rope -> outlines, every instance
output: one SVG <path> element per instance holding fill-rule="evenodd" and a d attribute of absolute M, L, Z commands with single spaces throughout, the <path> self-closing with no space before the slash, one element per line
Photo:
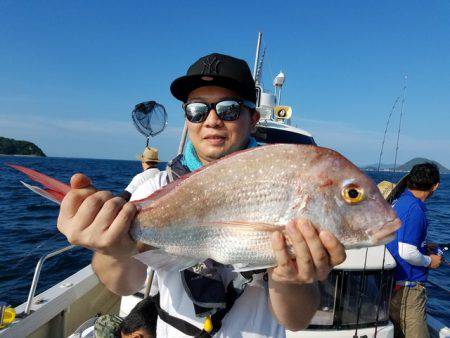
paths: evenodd
<path fill-rule="evenodd" d="M 379 290 L 379 299 L 377 309 L 375 324 L 375 329 L 374 338 L 378 337 L 377 336 L 377 333 L 379 316 L 379 312 L 381 305 L 382 299 L 383 299 L 382 295 L 383 291 L 383 281 L 385 266 L 385 258 L 386 250 L 386 246 L 385 244 L 384 249 L 383 255 L 382 268 L 380 277 Z"/>
<path fill-rule="evenodd" d="M 368 248 L 366 248 L 365 256 L 364 265 L 363 271 L 360 280 L 360 286 L 359 290 L 358 299 L 357 304 L 358 302 L 358 307 L 357 316 L 355 333 L 353 337 L 354 338 L 358 338 L 358 330 L 360 315 L 362 305 L 361 298 L 362 300 L 363 286 L 363 281 L 365 280 L 365 276 L 366 266 L 367 260 Z"/>

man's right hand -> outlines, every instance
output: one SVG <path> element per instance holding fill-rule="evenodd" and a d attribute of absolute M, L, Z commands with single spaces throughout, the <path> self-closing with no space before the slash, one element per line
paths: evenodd
<path fill-rule="evenodd" d="M 440 268 L 438 267 L 440 266 L 442 261 L 442 257 L 438 255 L 432 254 L 428 256 L 432 259 L 431 260 L 430 265 L 428 267 L 432 269 Z"/>
<path fill-rule="evenodd" d="M 74 174 L 71 179 L 71 189 L 62 201 L 58 221 L 58 230 L 65 235 L 71 244 L 79 245 L 95 251 L 104 255 L 120 258 L 130 257 L 137 253 L 136 243 L 131 238 L 128 233 L 132 221 L 137 211 L 136 206 L 132 203 L 127 203 L 122 197 L 115 197 L 108 191 L 97 191 L 92 185 L 91 181 L 87 176 L 80 174 Z"/>

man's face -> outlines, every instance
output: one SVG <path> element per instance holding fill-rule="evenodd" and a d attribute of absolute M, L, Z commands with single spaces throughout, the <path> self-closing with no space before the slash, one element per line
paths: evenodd
<path fill-rule="evenodd" d="M 242 106 L 239 118 L 234 121 L 222 121 L 217 115 L 215 110 L 211 110 L 205 121 L 200 123 L 193 123 L 186 120 L 188 130 L 190 139 L 194 147 L 201 162 L 205 164 L 241 149 L 247 145 L 251 131 L 259 119 L 259 113 L 255 112 L 251 113 L 246 107 Z M 233 91 L 222 87 L 212 86 L 200 87 L 194 90 L 189 94 L 187 102 L 193 102 L 216 103 L 223 99 L 232 97 L 239 98 L 239 95 Z"/>

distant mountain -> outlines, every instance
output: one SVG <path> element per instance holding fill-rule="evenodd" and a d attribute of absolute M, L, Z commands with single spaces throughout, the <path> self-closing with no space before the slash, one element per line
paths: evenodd
<path fill-rule="evenodd" d="M 362 167 L 363 169 L 370 170 L 377 170 L 378 168 L 378 164 L 372 164 Z M 380 168 L 381 170 L 393 168 L 394 164 L 385 164 L 381 163 L 380 166 Z"/>
<path fill-rule="evenodd" d="M 398 166 L 395 171 L 404 172 L 409 172 L 412 168 L 414 165 L 426 162 L 430 162 L 436 164 L 438 167 L 441 174 L 449 174 L 450 170 L 439 163 L 435 161 L 424 158 L 415 158 L 403 164 Z M 394 166 L 393 164 L 381 164 L 380 169 L 384 171 L 392 171 Z M 377 164 L 373 164 L 366 166 L 362 167 L 362 169 L 372 171 L 377 170 L 378 166 Z"/>
<path fill-rule="evenodd" d="M 439 169 L 440 173 L 444 173 L 446 174 L 450 173 L 450 170 L 439 163 L 435 161 L 424 158 L 415 158 L 398 167 L 399 172 L 400 171 L 410 171 L 414 165 L 426 162 L 431 162 L 437 165 Z"/>
<path fill-rule="evenodd" d="M 11 139 L 9 138 L 0 137 L 0 154 L 5 155 L 20 155 L 39 156 L 44 157 L 46 156 L 42 150 L 32 142 Z"/>

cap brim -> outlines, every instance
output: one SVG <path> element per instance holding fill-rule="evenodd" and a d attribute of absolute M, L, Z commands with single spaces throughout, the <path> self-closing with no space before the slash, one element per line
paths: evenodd
<path fill-rule="evenodd" d="M 223 87 L 232 90 L 236 91 L 242 98 L 254 102 L 256 101 L 256 94 L 249 91 L 248 85 L 244 84 L 240 82 L 230 78 L 217 75 L 212 76 L 210 75 L 187 75 L 179 78 L 173 81 L 170 88 L 171 92 L 175 98 L 183 102 L 187 101 L 188 96 L 194 89 L 205 86 L 211 86 L 213 85 Z M 204 77 L 210 78 L 210 80 L 205 80 Z"/>

